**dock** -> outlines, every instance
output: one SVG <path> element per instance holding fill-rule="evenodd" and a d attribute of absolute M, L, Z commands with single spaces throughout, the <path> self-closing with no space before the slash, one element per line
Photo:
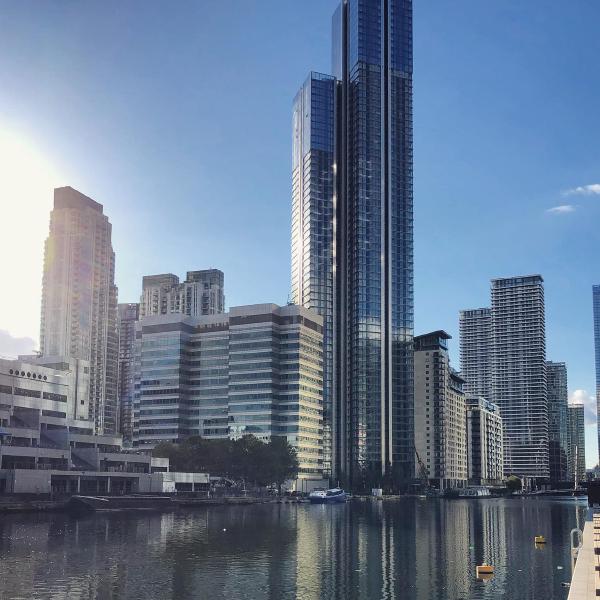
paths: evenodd
<path fill-rule="evenodd" d="M 583 531 L 583 542 L 578 551 L 572 577 L 568 600 L 590 600 L 600 597 L 600 508 L 590 507 L 588 513 Z"/>

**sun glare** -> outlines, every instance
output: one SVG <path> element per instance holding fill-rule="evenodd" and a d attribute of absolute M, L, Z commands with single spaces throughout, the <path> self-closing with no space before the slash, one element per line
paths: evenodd
<path fill-rule="evenodd" d="M 6 330 L 14 337 L 30 337 L 37 341 L 39 336 L 39 321 L 43 250 L 43 243 L 48 232 L 49 212 L 52 206 L 53 188 L 64 184 L 50 160 L 27 139 L 0 126 L 0 211 L 3 230 L 0 240 L 0 276 L 5 288 L 0 296 L 0 330 Z"/>

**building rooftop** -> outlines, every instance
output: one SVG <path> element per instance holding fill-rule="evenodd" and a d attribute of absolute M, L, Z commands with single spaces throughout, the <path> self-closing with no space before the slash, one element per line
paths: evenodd
<path fill-rule="evenodd" d="M 54 193 L 54 209 L 69 208 L 79 209 L 84 208 L 89 208 L 102 214 L 103 212 L 103 205 L 86 196 L 80 192 L 69 186 L 64 186 L 66 187 L 55 188 Z"/>

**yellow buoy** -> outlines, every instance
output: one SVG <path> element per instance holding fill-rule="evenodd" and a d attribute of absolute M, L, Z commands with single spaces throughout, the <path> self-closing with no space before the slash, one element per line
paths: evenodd
<path fill-rule="evenodd" d="M 476 572 L 477 578 L 482 579 L 490 576 L 494 574 L 494 566 L 484 563 L 484 564 L 476 566 Z"/>
<path fill-rule="evenodd" d="M 543 535 L 539 535 L 534 537 L 535 544 L 544 544 L 546 543 L 546 539 Z"/>

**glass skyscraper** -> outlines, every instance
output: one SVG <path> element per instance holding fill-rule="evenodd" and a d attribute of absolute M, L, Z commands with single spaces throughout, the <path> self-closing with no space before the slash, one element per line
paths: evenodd
<path fill-rule="evenodd" d="M 342 480 L 355 487 L 381 483 L 385 477 L 399 487 L 414 474 L 413 406 L 413 250 L 412 137 L 412 2 L 408 0 L 343 0 L 333 16 L 333 77 L 312 73 L 297 96 L 294 105 L 293 207 L 292 212 L 292 300 L 323 314 L 325 327 L 325 387 L 324 392 L 325 466 L 334 479 Z"/>
<path fill-rule="evenodd" d="M 597 414 L 600 415 L 600 285 L 593 285 L 593 306 L 594 328 L 595 363 L 596 381 L 596 390 Z M 600 451 L 600 419 L 598 419 L 598 446 Z"/>
<path fill-rule="evenodd" d="M 568 392 L 566 363 L 546 362 L 547 377 L 548 411 L 549 459 L 550 482 L 555 483 L 565 481 L 567 476 L 568 452 Z"/>

